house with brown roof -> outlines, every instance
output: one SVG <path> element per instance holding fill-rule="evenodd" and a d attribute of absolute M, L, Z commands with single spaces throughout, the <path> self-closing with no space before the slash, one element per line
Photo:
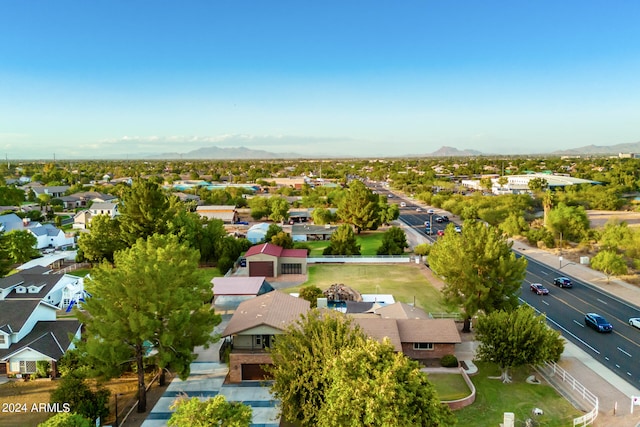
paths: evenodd
<path fill-rule="evenodd" d="M 239 306 L 222 334 L 232 348 L 229 361 L 231 382 L 240 382 L 244 380 L 259 380 L 266 376 L 260 365 L 272 364 L 272 359 L 265 349 L 270 346 L 274 338 L 310 310 L 310 304 L 306 301 L 276 290 L 243 302 Z M 377 314 L 383 307 L 375 305 L 367 312 L 350 315 L 367 336 L 382 342 L 386 337 L 397 351 L 412 359 L 425 361 L 437 359 L 455 352 L 455 345 L 462 341 L 453 319 L 432 319 L 422 310 L 402 303 L 390 304 L 391 309 L 383 310 L 384 316 Z M 384 317 L 397 314 L 398 318 Z"/>
<path fill-rule="evenodd" d="M 304 249 L 287 249 L 268 243 L 252 246 L 245 254 L 246 262 L 250 277 L 258 276 L 273 277 L 288 274 L 307 274 L 307 251 Z"/>
<path fill-rule="evenodd" d="M 286 328 L 310 310 L 310 302 L 278 291 L 273 291 L 245 301 L 240 304 L 221 335 L 231 342 L 231 352 L 229 356 L 229 382 L 237 383 L 246 380 L 257 380 L 265 378 L 265 373 L 261 365 L 272 364 L 271 355 L 265 351 L 271 344 L 275 336 L 283 333 Z"/>

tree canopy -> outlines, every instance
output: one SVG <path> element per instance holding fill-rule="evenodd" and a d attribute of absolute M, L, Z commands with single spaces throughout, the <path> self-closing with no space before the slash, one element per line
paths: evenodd
<path fill-rule="evenodd" d="M 368 338 L 363 346 L 345 348 L 336 358 L 329 361 L 327 373 L 330 379 L 330 385 L 325 394 L 325 402 L 318 417 L 318 427 L 346 426 L 357 427 L 364 426 L 375 427 L 436 426 L 447 427 L 456 425 L 457 421 L 449 408 L 440 401 L 433 385 L 429 382 L 426 374 L 420 372 L 420 364 L 395 351 L 387 338 L 383 344 Z"/>
<path fill-rule="evenodd" d="M 194 427 L 212 427 L 216 426 L 227 427 L 247 427 L 251 425 L 252 415 L 252 408 L 240 402 L 228 402 L 223 395 L 218 395 L 202 402 L 198 397 L 193 397 L 189 399 L 185 397 L 180 397 L 169 407 L 174 411 L 168 422 L 168 427 L 181 427 L 185 426 Z"/>
<path fill-rule="evenodd" d="M 406 236 L 405 232 L 399 227 L 393 227 L 389 228 L 384 234 L 381 246 L 377 250 L 377 255 L 403 255 L 405 248 L 409 247 Z"/>
<path fill-rule="evenodd" d="M 85 311 L 77 314 L 86 327 L 86 341 L 78 344 L 99 375 L 110 377 L 120 374 L 130 361 L 134 361 L 138 376 L 138 412 L 146 412 L 146 398 L 144 372 L 146 363 L 153 363 L 160 369 L 162 380 L 165 367 L 170 366 L 184 379 L 189 373 L 190 364 L 194 359 L 193 347 L 213 343 L 212 330 L 221 320 L 206 303 L 211 297 L 210 284 L 197 273 L 199 255 L 197 251 L 179 243 L 177 237 L 172 235 L 153 235 L 145 240 L 141 239 L 131 248 L 115 253 L 114 266 L 104 263 L 93 270 L 90 279 L 85 282 L 87 291 L 93 296 L 84 303 Z M 156 352 L 152 360 L 148 360 L 150 348 Z"/>
<path fill-rule="evenodd" d="M 126 241 L 130 247 L 140 238 L 145 239 L 154 234 L 166 234 L 168 226 L 168 220 L 173 217 L 173 213 L 170 207 L 170 202 L 167 196 L 157 184 L 149 180 L 137 179 L 132 183 L 131 188 L 126 191 L 123 196 L 120 205 L 120 225 L 122 232 L 122 239 Z"/>
<path fill-rule="evenodd" d="M 323 255 L 360 255 L 360 246 L 357 242 L 356 236 L 352 228 L 347 224 L 341 224 L 331 235 L 329 246 L 323 250 Z"/>
<path fill-rule="evenodd" d="M 319 422 L 319 413 L 325 402 L 325 393 L 329 384 L 327 369 L 329 362 L 337 357 L 346 348 L 363 346 L 365 337 L 358 327 L 354 327 L 349 319 L 337 312 L 320 312 L 312 309 L 307 315 L 288 327 L 285 333 L 279 336 L 270 350 L 274 364 L 265 368 L 275 379 L 271 391 L 275 398 L 281 400 L 281 414 L 285 420 L 297 422 L 304 426 L 316 426 Z"/>
<path fill-rule="evenodd" d="M 376 229 L 380 223 L 379 205 L 378 196 L 365 186 L 365 184 L 358 180 L 354 180 L 350 184 L 339 204 L 337 214 L 345 223 L 353 225 L 359 233 L 364 230 Z"/>
<path fill-rule="evenodd" d="M 626 274 L 628 270 L 627 266 L 622 256 L 611 250 L 602 250 L 591 259 L 591 266 L 595 269 L 605 274 L 608 283 L 610 280 L 611 276 L 616 276 Z"/>
<path fill-rule="evenodd" d="M 448 225 L 444 236 L 436 241 L 429 254 L 429 266 L 436 274 L 444 278 L 443 296 L 448 303 L 462 308 L 465 314 L 464 332 L 470 331 L 470 318 L 481 311 L 487 313 L 502 309 L 514 309 L 518 304 L 518 296 L 521 284 L 525 276 L 527 262 L 524 257 L 518 258 L 511 250 L 511 245 L 497 228 L 475 221 L 465 221 L 461 234 L 454 232 L 452 224 Z"/>
<path fill-rule="evenodd" d="M 31 234 L 28 230 L 13 230 L 5 234 L 5 238 L 3 243 L 7 253 L 11 260 L 16 263 L 23 263 L 39 255 L 39 253 L 35 248 L 37 241 L 36 237 Z"/>
<path fill-rule="evenodd" d="M 85 258 L 89 261 L 95 263 L 105 260 L 112 263 L 114 259 L 115 252 L 127 248 L 126 242 L 121 238 L 119 221 L 117 217 L 112 219 L 107 215 L 97 215 L 92 218 L 89 228 L 90 233 L 82 233 L 78 240 L 78 244 Z"/>
<path fill-rule="evenodd" d="M 564 342 L 560 334 L 547 326 L 545 314 L 536 315 L 532 307 L 526 306 L 520 306 L 516 310 L 510 311 L 499 310 L 478 318 L 475 330 L 477 339 L 481 343 L 477 351 L 478 360 L 493 362 L 499 365 L 502 372 L 501 379 L 505 382 L 512 382 L 508 369 L 528 364 L 537 365 L 547 361 L 558 361 L 564 349 Z"/>

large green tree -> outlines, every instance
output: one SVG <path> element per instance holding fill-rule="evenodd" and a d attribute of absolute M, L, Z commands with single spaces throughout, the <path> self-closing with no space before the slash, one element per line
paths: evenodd
<path fill-rule="evenodd" d="M 508 311 L 499 310 L 480 317 L 475 327 L 476 339 L 481 342 L 476 354 L 479 360 L 496 363 L 500 368 L 502 373 L 500 377 L 504 383 L 511 382 L 509 370 L 515 367 L 526 365 L 537 365 L 547 361 L 558 361 L 564 349 L 564 342 L 559 333 L 546 325 L 546 315 L 536 315 L 532 307 L 526 306 L 520 306 L 516 310 Z"/>
<path fill-rule="evenodd" d="M 589 221 L 585 209 L 581 206 L 569 206 L 563 203 L 559 203 L 558 206 L 550 210 L 547 217 L 546 227 L 556 235 L 560 240 L 560 246 L 565 241 L 570 241 L 577 242 L 581 241 L 586 234 L 590 227 Z"/>
<path fill-rule="evenodd" d="M 335 426 L 354 427 L 366 426 L 373 427 L 437 426 L 448 427 L 456 425 L 457 421 L 450 409 L 440 401 L 434 387 L 428 380 L 427 375 L 420 371 L 420 364 L 395 351 L 388 339 L 383 343 L 368 338 L 363 345 L 358 347 L 350 346 L 346 348 L 335 358 L 330 361 L 325 373 L 330 379 L 328 388 L 325 393 L 325 401 L 319 413 L 317 426 L 322 427 L 331 427 Z"/>
<path fill-rule="evenodd" d="M 92 218 L 89 228 L 89 233 L 82 233 L 78 240 L 78 245 L 82 251 L 85 259 L 93 263 L 100 262 L 104 260 L 113 263 L 114 253 L 127 247 L 126 243 L 121 237 L 119 220 L 116 218 L 111 219 L 109 215 L 97 215 Z"/>
<path fill-rule="evenodd" d="M 360 255 L 360 245 L 357 244 L 356 236 L 352 228 L 346 224 L 342 224 L 332 233 L 329 246 L 323 250 L 323 255 Z"/>
<path fill-rule="evenodd" d="M 168 223 L 169 219 L 173 218 L 174 214 L 169 198 L 157 184 L 149 180 L 136 179 L 129 190 L 124 193 L 120 205 L 120 225 L 122 234 L 122 238 L 130 247 L 140 238 L 145 239 L 154 234 L 166 234 L 168 230 Z"/>
<path fill-rule="evenodd" d="M 108 404 L 110 392 L 108 389 L 98 386 L 95 391 L 91 389 L 83 375 L 79 373 L 72 372 L 62 377 L 57 386 L 51 393 L 51 403 L 57 403 L 61 406 L 67 404 L 72 412 L 79 414 L 95 422 L 97 418 L 106 418 L 109 414 Z"/>
<path fill-rule="evenodd" d="M 128 363 L 133 361 L 138 377 L 138 412 L 146 412 L 145 365 L 150 362 L 158 367 L 164 380 L 164 369 L 169 366 L 177 371 L 183 380 L 189 373 L 190 364 L 196 357 L 193 352 L 194 347 L 213 343 L 217 337 L 212 336 L 213 328 L 222 320 L 213 311 L 207 303 L 211 298 L 210 284 L 197 273 L 199 255 L 197 251 L 179 243 L 177 237 L 172 235 L 153 235 L 145 240 L 140 238 L 132 248 L 115 253 L 114 266 L 105 263 L 94 269 L 85 287 L 92 296 L 84 305 L 85 311 L 77 314 L 86 327 L 86 341 L 79 344 L 91 365 L 95 367 L 96 373 L 106 377 L 112 377 L 121 373 Z M 148 361 L 151 348 L 156 354 Z"/>
<path fill-rule="evenodd" d="M 608 283 L 610 280 L 611 276 L 616 276 L 626 274 L 628 270 L 627 266 L 622 256 L 611 250 L 602 250 L 591 259 L 591 266 L 595 269 L 605 274 Z"/>
<path fill-rule="evenodd" d="M 286 333 L 279 336 L 270 350 L 274 364 L 265 368 L 273 376 L 274 382 L 271 391 L 275 398 L 281 401 L 281 414 L 285 420 L 297 423 L 302 426 L 317 426 L 320 421 L 319 416 L 325 402 L 325 394 L 330 384 L 327 370 L 333 360 L 347 348 L 358 348 L 365 344 L 365 336 L 360 329 L 341 313 L 328 311 L 322 312 L 313 310 L 286 329 Z"/>
<path fill-rule="evenodd" d="M 518 258 L 511 250 L 512 245 L 497 228 L 475 221 L 465 221 L 461 234 L 453 231 L 453 225 L 449 225 L 443 237 L 436 241 L 429 254 L 429 264 L 431 269 L 445 280 L 443 295 L 448 303 L 463 309 L 465 316 L 463 331 L 470 332 L 470 319 L 479 312 L 489 313 L 495 310 L 516 308 L 518 304 L 518 296 L 521 284 L 525 276 L 527 262 L 524 257 Z"/>
<path fill-rule="evenodd" d="M 196 397 L 189 398 L 183 397 L 178 398 L 170 407 L 174 411 L 168 422 L 168 427 L 181 427 L 185 426 L 194 427 L 211 427 L 215 426 L 228 427 L 247 427 L 251 425 L 252 415 L 252 408 L 240 402 L 228 402 L 223 395 L 218 395 L 203 401 Z"/>
<path fill-rule="evenodd" d="M 350 224 L 356 229 L 358 234 L 363 230 L 376 229 L 380 222 L 378 195 L 375 194 L 369 189 L 360 180 L 353 180 L 350 184 L 344 196 L 339 203 L 337 214 L 345 223 Z"/>
<path fill-rule="evenodd" d="M 383 239 L 381 245 L 377 250 L 377 255 L 400 255 L 404 253 L 404 249 L 409 247 L 406 236 L 404 230 L 399 227 L 392 227 L 383 234 Z"/>
<path fill-rule="evenodd" d="M 285 198 L 281 197 L 273 197 L 269 199 L 269 203 L 270 210 L 269 219 L 276 222 L 282 222 L 286 221 L 289 217 L 289 202 Z"/>
<path fill-rule="evenodd" d="M 4 245 L 8 255 L 13 262 L 18 263 L 23 263 L 34 257 L 38 256 L 39 252 L 35 248 L 37 241 L 36 237 L 27 230 L 13 230 L 5 234 Z"/>

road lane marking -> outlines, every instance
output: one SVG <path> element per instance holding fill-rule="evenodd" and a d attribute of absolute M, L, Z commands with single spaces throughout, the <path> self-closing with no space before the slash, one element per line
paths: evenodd
<path fill-rule="evenodd" d="M 629 357 L 632 357 L 632 355 L 619 347 L 617 347 L 618 350 Z"/>
<path fill-rule="evenodd" d="M 548 306 L 551 305 L 547 302 L 543 300 L 542 303 L 548 305 Z"/>
<path fill-rule="evenodd" d="M 544 271 L 540 271 L 540 273 L 548 276 L 550 274 Z"/>
<path fill-rule="evenodd" d="M 573 322 L 582 327 L 583 328 L 586 326 L 584 325 L 580 322 L 574 319 Z"/>
<path fill-rule="evenodd" d="M 629 372 L 627 372 L 628 377 L 629 376 L 631 376 L 633 375 Z"/>
<path fill-rule="evenodd" d="M 598 302 L 600 302 L 605 305 L 608 305 L 608 303 L 600 299 L 597 299 Z"/>

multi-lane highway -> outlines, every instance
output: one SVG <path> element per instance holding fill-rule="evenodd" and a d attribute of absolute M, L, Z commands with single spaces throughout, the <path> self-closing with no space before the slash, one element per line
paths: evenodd
<path fill-rule="evenodd" d="M 553 284 L 553 278 L 566 276 L 563 271 L 528 258 L 527 273 L 521 289 L 521 300 L 532 306 L 541 313 L 545 313 L 551 327 L 560 331 L 564 337 L 577 345 L 635 387 L 640 388 L 640 330 L 629 325 L 628 320 L 632 317 L 640 317 L 640 308 L 627 303 L 599 290 L 595 287 L 574 277 L 568 276 L 573 282 L 573 288 L 559 288 Z M 400 219 L 409 226 L 415 229 L 431 241 L 438 239 L 437 230 L 444 230 L 448 223 L 435 223 L 435 217 L 448 213 L 435 209 L 431 215 L 428 209 L 392 194 L 388 201 L 400 204 L 404 202 L 406 206 L 400 208 Z M 589 312 L 595 312 L 605 317 L 613 326 L 613 333 L 599 333 L 585 326 L 584 315 Z M 548 296 L 537 295 L 530 290 L 530 283 L 541 283 L 550 291 Z M 431 221 L 432 235 L 425 235 L 424 221 Z M 382 189 L 381 194 L 390 194 Z"/>

